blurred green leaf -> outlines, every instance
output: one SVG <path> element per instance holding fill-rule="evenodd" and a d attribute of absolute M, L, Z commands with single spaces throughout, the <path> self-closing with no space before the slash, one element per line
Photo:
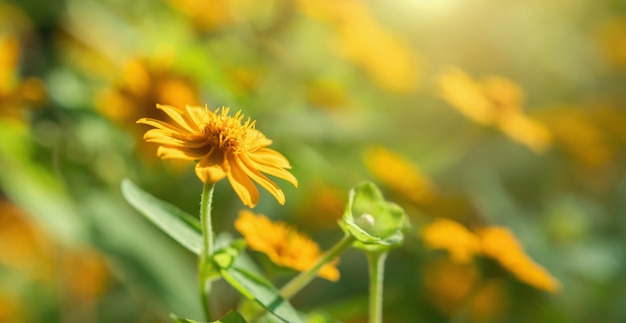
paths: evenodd
<path fill-rule="evenodd" d="M 228 312 L 221 318 L 218 320 L 210 322 L 212 323 L 246 323 L 246 321 L 243 317 L 242 315 L 235 311 L 232 310 Z M 201 322 L 183 318 L 181 318 L 172 313 L 170 316 L 176 323 L 201 323 Z"/>
<path fill-rule="evenodd" d="M 201 322 L 189 319 L 183 318 L 181 318 L 173 314 L 170 314 L 170 317 L 175 321 L 173 322 L 180 323 L 203 323 Z"/>
<path fill-rule="evenodd" d="M 202 246 L 202 236 L 200 232 L 198 221 L 190 215 L 170 204 L 160 200 L 137 187 L 130 179 L 124 179 L 121 185 L 122 193 L 127 201 L 154 224 L 183 246 L 196 254 L 199 254 Z"/>
<path fill-rule="evenodd" d="M 8 196 L 11 201 L 27 211 L 29 215 L 42 223 L 56 238 L 65 243 L 74 244 L 85 240 L 88 235 L 84 226 L 84 219 L 77 213 L 68 191 L 58 174 L 36 163 L 32 163 L 34 146 L 33 139 L 23 125 L 5 120 L 0 120 L 0 162 L 0 183 L 1 191 Z"/>

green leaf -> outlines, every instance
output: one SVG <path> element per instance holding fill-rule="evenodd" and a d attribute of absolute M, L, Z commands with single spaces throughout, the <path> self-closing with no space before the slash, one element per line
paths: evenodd
<path fill-rule="evenodd" d="M 280 296 L 279 291 L 267 280 L 263 277 L 251 272 L 236 266 L 232 266 L 229 268 L 221 271 L 223 278 L 241 293 L 249 299 L 257 302 L 270 312 L 280 319 L 285 322 L 297 323 L 302 321 L 295 310 L 290 303 Z"/>
<path fill-rule="evenodd" d="M 176 323 L 203 323 L 201 322 L 189 319 L 183 318 L 181 318 L 172 313 L 171 312 L 170 316 L 174 321 Z"/>
<path fill-rule="evenodd" d="M 232 310 L 228 312 L 227 311 L 226 315 L 217 321 L 212 322 L 214 323 L 246 323 L 246 321 L 242 315 L 235 311 Z"/>
<path fill-rule="evenodd" d="M 235 311 L 231 310 L 228 312 L 221 318 L 218 320 L 210 322 L 212 323 L 246 323 L 246 321 L 242 315 Z M 197 321 L 196 321 L 179 317 L 174 314 L 170 314 L 170 317 L 177 323 L 202 323 Z"/>
<path fill-rule="evenodd" d="M 217 267 L 223 269 L 228 269 L 235 261 L 239 255 L 246 245 L 245 240 L 241 239 L 236 239 L 238 240 L 233 240 L 230 244 L 222 248 L 218 249 L 212 257 L 213 260 Z"/>
<path fill-rule="evenodd" d="M 124 179 L 121 184 L 122 194 L 128 202 L 154 224 L 183 246 L 196 254 L 200 253 L 202 246 L 202 238 L 198 222 L 194 217 L 170 204 L 159 199 L 142 190 L 138 187 L 129 179 Z"/>

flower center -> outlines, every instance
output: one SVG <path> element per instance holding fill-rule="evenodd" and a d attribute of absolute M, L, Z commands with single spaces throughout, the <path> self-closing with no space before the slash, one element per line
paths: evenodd
<path fill-rule="evenodd" d="M 246 136 L 249 129 L 254 127 L 255 122 L 249 119 L 242 124 L 242 122 L 244 115 L 239 111 L 232 117 L 228 115 L 230 108 L 221 108 L 212 113 L 209 113 L 202 132 L 207 136 L 207 140 L 210 144 L 212 146 L 224 151 L 228 150 L 236 153 L 245 150 L 246 145 Z"/>

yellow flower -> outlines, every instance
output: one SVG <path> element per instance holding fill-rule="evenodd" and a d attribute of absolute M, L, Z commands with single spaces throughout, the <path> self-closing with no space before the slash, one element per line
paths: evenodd
<path fill-rule="evenodd" d="M 273 222 L 263 215 L 257 215 L 247 210 L 242 210 L 238 218 L 235 222 L 235 227 L 244 237 L 250 249 L 259 251 L 265 254 L 275 263 L 279 265 L 300 271 L 305 271 L 312 267 L 322 254 L 317 244 L 309 238 L 283 222 Z M 318 274 L 321 277 L 331 281 L 338 281 L 340 274 L 335 265 L 337 260 L 322 267 Z"/>
<path fill-rule="evenodd" d="M 442 97 L 463 114 L 477 122 L 498 128 L 512 139 L 526 146 L 536 152 L 543 152 L 551 145 L 551 134 L 544 125 L 524 114 L 522 110 L 523 98 L 523 93 L 517 84 L 505 78 L 496 76 L 488 76 L 479 81 L 475 81 L 458 68 L 449 68 L 439 77 L 439 84 L 442 91 Z"/>
<path fill-rule="evenodd" d="M 22 79 L 19 74 L 19 63 L 21 52 L 19 44 L 19 40 L 16 35 L 10 34 L 6 35 L 0 34 L 0 118 L 5 118 L 17 120 L 24 120 L 26 115 L 26 108 L 39 105 L 45 101 L 45 88 L 43 83 L 39 78 L 31 77 Z"/>
<path fill-rule="evenodd" d="M 297 187 L 297 179 L 288 171 L 291 167 L 287 159 L 276 151 L 266 147 L 273 142 L 255 128 L 255 122 L 249 119 L 242 123 L 244 116 L 240 111 L 233 116 L 228 116 L 230 108 L 223 108 L 210 111 L 206 108 L 194 106 L 188 106 L 184 109 L 158 104 L 157 108 L 165 112 L 174 122 L 170 123 L 150 118 L 142 118 L 136 122 L 156 127 L 145 133 L 144 137 L 146 141 L 160 144 L 157 153 L 159 157 L 167 159 L 198 160 L 195 167 L 196 175 L 205 183 L 215 183 L 226 177 L 237 194 L 246 206 L 254 207 L 259 199 L 259 193 L 254 182 L 259 184 L 274 196 L 281 205 L 285 203 L 284 193 L 274 182 L 262 174 L 264 173 L 284 179 Z"/>
<path fill-rule="evenodd" d="M 524 252 L 522 247 L 510 230 L 502 227 L 487 227 L 480 230 L 476 233 L 470 231 L 457 222 L 448 219 L 438 218 L 421 229 L 420 234 L 426 246 L 431 249 L 444 249 L 449 252 L 452 262 L 459 264 L 465 264 L 469 262 L 472 256 L 482 256 L 492 258 L 519 280 L 536 288 L 554 293 L 560 289 L 560 284 L 558 280 L 550 275 L 545 269 L 535 262 Z"/>
<path fill-rule="evenodd" d="M 477 268 L 473 263 L 462 264 L 454 263 L 446 259 L 439 259 L 436 261 L 428 263 L 421 275 L 425 288 L 428 293 L 428 300 L 439 310 L 446 313 L 451 313 L 461 308 L 468 297 L 479 280 L 479 273 Z"/>
<path fill-rule="evenodd" d="M 136 120 L 143 117 L 148 117 L 170 121 L 165 113 L 154 108 L 155 104 L 159 103 L 176 106 L 184 106 L 185 104 L 196 105 L 200 104 L 197 86 L 189 76 L 179 73 L 172 68 L 168 58 L 155 58 L 149 59 L 136 58 L 128 61 L 121 70 L 115 72 L 115 78 L 108 87 L 99 92 L 94 101 L 100 113 L 120 126 L 130 129 L 138 138 L 141 130 L 135 125 Z M 139 142 L 138 147 L 142 157 L 153 156 L 155 151 L 153 146 Z"/>
<path fill-rule="evenodd" d="M 214 31 L 227 25 L 234 22 L 234 18 L 231 13 L 230 0 L 168 0 L 167 2 L 174 8 L 188 16 L 192 21 L 197 29 L 202 32 Z M 206 9 L 210 7 L 210 11 Z"/>
<path fill-rule="evenodd" d="M 552 110 L 543 118 L 554 135 L 555 143 L 566 153 L 586 165 L 599 167 L 609 165 L 615 158 L 617 149 L 609 135 L 609 130 L 619 128 L 624 129 L 623 119 L 621 123 L 618 115 L 611 115 L 610 119 L 619 123 L 612 127 L 608 123 L 600 124 L 596 121 L 597 117 L 586 110 L 572 107 L 561 107 Z M 594 107 L 594 111 L 599 109 Z"/>
<path fill-rule="evenodd" d="M 421 229 L 420 234 L 426 246 L 431 249 L 445 249 L 450 253 L 450 257 L 453 262 L 461 264 L 470 262 L 473 256 L 480 253 L 480 241 L 476 235 L 457 222 L 443 218 L 438 218 L 431 223 L 425 226 Z"/>
<path fill-rule="evenodd" d="M 410 47 L 406 40 L 397 35 L 380 23 L 365 0 L 346 0 L 342 1 L 322 0 L 294 0 L 299 10 L 306 15 L 323 21 L 336 31 L 335 45 L 338 53 L 350 60 L 363 69 L 374 82 L 383 89 L 396 94 L 406 94 L 413 93 L 418 86 L 420 69 L 418 56 Z"/>
<path fill-rule="evenodd" d="M 432 184 L 427 177 L 423 175 L 417 167 L 400 155 L 390 151 L 380 145 L 369 149 L 366 153 L 365 160 L 367 168 L 373 176 L 383 184 L 415 203 L 422 204 L 432 200 L 435 195 L 435 190 Z"/>
<path fill-rule="evenodd" d="M 500 227 L 491 227 L 480 230 L 478 234 L 481 240 L 483 254 L 494 259 L 521 281 L 540 289 L 550 292 L 557 292 L 561 287 L 557 279 L 553 277 L 542 267 L 535 262 L 523 251 L 522 247 L 516 239 L 512 232 L 506 228 Z"/>

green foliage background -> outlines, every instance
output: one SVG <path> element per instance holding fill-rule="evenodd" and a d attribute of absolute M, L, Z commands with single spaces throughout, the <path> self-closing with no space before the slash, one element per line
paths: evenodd
<path fill-rule="evenodd" d="M 386 198 L 404 206 L 414 226 L 401 247 L 391 252 L 386 266 L 385 322 L 446 322 L 454 315 L 436 307 L 425 283 L 426 268 L 441 255 L 424 249 L 416 234 L 420 226 L 436 217 L 450 217 L 471 227 L 498 225 L 512 228 L 531 256 L 561 281 L 564 290 L 552 296 L 506 277 L 504 289 L 508 305 L 490 318 L 466 318 L 478 322 L 623 322 L 626 318 L 626 216 L 626 179 L 623 165 L 626 140 L 626 6 L 621 1 L 369 0 L 343 2 L 349 16 L 373 31 L 357 41 L 342 36 L 343 22 L 307 7 L 307 1 L 283 0 L 259 1 L 209 1 L 186 13 L 179 1 L 62 0 L 44 1 L 0 1 L 0 36 L 16 37 L 21 49 L 13 77 L 16 84 L 33 76 L 43 82 L 46 98 L 35 103 L 25 100 L 16 107 L 10 96 L 0 93 L 0 189 L 3 199 L 18 206 L 45 241 L 44 257 L 52 267 L 51 279 L 36 278 L 37 262 L 30 253 L 16 260 L 1 257 L 20 246 L 21 241 L 8 241 L 9 220 L 0 222 L 0 304 L 0 322 L 170 322 L 169 313 L 192 318 L 201 317 L 196 292 L 196 257 L 168 238 L 129 206 L 120 194 L 120 181 L 127 176 L 146 190 L 192 214 L 197 214 L 201 187 L 191 164 L 157 160 L 154 147 L 142 143 L 141 135 L 147 128 L 117 115 L 150 115 L 167 90 L 175 94 L 196 92 L 199 104 L 214 108 L 227 105 L 257 120 L 257 128 L 274 141 L 273 148 L 287 156 L 300 183 L 298 189 L 277 180 L 288 199 L 283 208 L 265 191 L 255 211 L 292 224 L 310 235 L 326 249 L 343 235 L 336 223 L 343 211 L 349 189 L 363 180 L 381 181 L 366 168 L 367 150 L 380 145 L 405 157 L 431 181 L 438 191 L 435 201 L 417 202 L 381 182 Z M 513 79 L 525 92 L 524 112 L 546 124 L 568 115 L 584 126 L 561 129 L 568 143 L 555 140 L 548 151 L 538 154 L 498 131 L 467 118 L 441 98 L 437 80 L 443 68 L 458 65 L 474 78 L 494 74 Z M 329 315 L 343 322 L 363 322 L 367 314 L 367 267 L 363 255 L 350 250 L 338 264 L 343 277 L 335 284 L 318 278 L 291 302 L 300 311 Z M 91 273 L 83 270 L 67 276 L 66 255 L 79 251 L 102 257 L 107 274 L 96 294 L 79 297 L 68 292 L 70 284 Z M 237 234 L 231 224 L 243 206 L 225 180 L 216 185 L 214 219 L 217 230 Z M 236 305 L 239 295 L 223 282 L 217 284 L 215 307 L 223 314 Z M 256 255 L 275 283 L 283 283 L 293 272 L 271 266 L 265 257 Z M 127 67 L 129 60 L 143 60 L 148 76 Z M 111 92 L 128 99 L 127 107 L 112 99 Z M 18 109 L 17 117 L 4 115 L 8 109 Z M 341 7 L 340 1 L 328 2 L 327 7 Z M 18 269 L 29 260 L 29 272 Z M 0 217 L 8 219 L 9 211 L 2 210 Z M 374 33 L 382 29 L 389 38 Z"/>

